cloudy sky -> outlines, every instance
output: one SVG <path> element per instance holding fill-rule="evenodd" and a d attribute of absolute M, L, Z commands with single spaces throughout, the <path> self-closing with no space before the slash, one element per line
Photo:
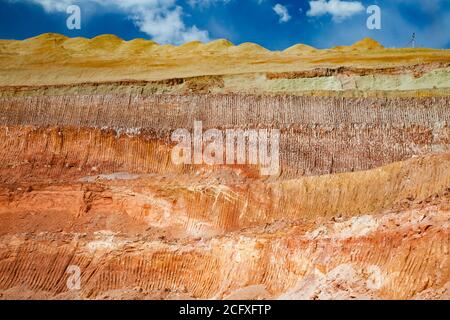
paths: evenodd
<path fill-rule="evenodd" d="M 114 34 L 124 39 L 142 38 L 151 39 L 159 43 L 167 43 L 178 44 L 194 40 L 199 40 L 205 42 L 224 37 L 236 44 L 247 42 L 254 42 L 273 50 L 281 50 L 297 43 L 303 43 L 322 48 L 338 45 L 347 45 L 366 37 L 372 37 L 388 47 L 406 47 L 413 32 L 417 34 L 417 47 L 450 48 L 450 0 L 363 0 L 359 1 L 327 0 L 148 0 L 0 0 L 0 39 L 23 39 L 47 32 L 55 32 L 71 36 L 93 37 L 100 34 Z M 67 7 L 75 4 L 81 8 L 81 30 L 69 30 L 66 25 Z M 381 30 L 369 30 L 365 24 L 370 15 L 366 10 L 372 5 L 377 5 L 381 10 Z"/>

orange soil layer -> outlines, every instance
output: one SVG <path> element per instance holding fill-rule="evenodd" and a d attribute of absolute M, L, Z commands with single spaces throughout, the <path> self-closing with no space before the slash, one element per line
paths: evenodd
<path fill-rule="evenodd" d="M 280 150 L 281 168 L 280 179 L 289 179 L 303 176 L 365 170 L 425 154 L 449 151 L 450 139 L 448 98 L 370 98 L 363 99 L 278 96 L 266 97 L 246 95 L 175 95 L 136 96 L 126 95 L 84 95 L 80 96 L 59 96 L 0 98 L 0 123 L 4 126 L 0 133 L 6 154 L 2 155 L 3 167 L 21 172 L 19 177 L 8 175 L 8 181 L 13 182 L 23 178 L 29 170 L 43 170 L 48 165 L 56 168 L 51 177 L 58 178 L 59 168 L 68 167 L 75 173 L 78 167 L 93 168 L 110 173 L 122 171 L 134 173 L 195 172 L 195 167 L 174 167 L 170 160 L 170 151 L 173 145 L 168 137 L 175 128 L 185 128 L 191 131 L 195 120 L 202 120 L 204 130 L 211 128 L 276 128 L 281 130 Z M 251 176 L 257 174 L 258 168 L 249 168 Z M 21 170 L 16 166 L 17 162 L 22 163 Z M 50 126 L 54 128 L 41 129 Z"/>
<path fill-rule="evenodd" d="M 145 213 L 133 217 L 131 213 L 112 213 L 110 206 L 106 212 L 87 212 L 79 214 L 70 228 L 56 230 L 50 220 L 60 221 L 68 218 L 66 214 L 32 209 L 35 203 L 29 203 L 28 216 L 33 216 L 32 227 L 25 233 L 15 233 L 13 229 L 0 237 L 0 293 L 3 298 L 96 298 L 100 299 L 111 298 L 205 298 L 256 299 L 279 298 L 292 299 L 385 298 L 390 299 L 435 298 L 448 299 L 450 270 L 449 253 L 450 246 L 448 194 L 445 198 L 400 211 L 390 211 L 377 215 L 366 215 L 350 219 L 336 218 L 328 221 L 316 218 L 315 222 L 280 222 L 211 238 L 178 240 L 163 233 L 158 234 L 152 225 L 156 218 L 150 213 L 145 220 Z M 81 290 L 69 291 L 66 285 L 67 275 L 66 268 L 70 265 L 76 265 L 82 270 Z M 26 215 L 11 212 L 6 222 L 10 228 L 19 221 L 29 219 Z M 128 234 L 134 225 L 136 235 L 130 236 L 117 230 L 122 225 Z M 61 194 L 55 203 L 73 201 Z M 116 231 L 101 231 L 115 225 Z M 198 221 L 191 221 L 191 225 L 198 225 Z M 9 215 L 2 213 L 3 221 Z M 21 206 L 28 205 L 23 200 Z"/>
<path fill-rule="evenodd" d="M 372 170 L 269 182 L 262 181 L 252 168 L 216 168 L 212 167 L 176 168 L 162 156 L 168 153 L 167 146 L 144 136 L 116 136 L 115 132 L 89 129 L 13 127 L 9 126 L 1 129 L 0 210 L 0 293 L 3 298 L 99 298 L 231 298 L 235 299 L 300 298 L 312 299 L 349 298 L 447 298 L 449 291 L 450 153 L 419 157 Z M 82 290 L 68 291 L 66 268 L 76 264 L 82 271 Z"/>

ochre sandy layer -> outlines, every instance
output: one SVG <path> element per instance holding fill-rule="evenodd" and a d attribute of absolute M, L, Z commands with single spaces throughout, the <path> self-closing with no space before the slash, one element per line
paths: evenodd
<path fill-rule="evenodd" d="M 75 38 L 71 39 L 57 34 L 46 34 L 24 41 L 0 41 L 0 85 L 41 85 L 132 80 L 158 80 L 217 75 L 232 75 L 283 72 L 295 72 L 319 68 L 357 67 L 362 68 L 396 68 L 421 64 L 448 65 L 450 58 L 449 50 L 415 49 L 387 49 L 370 39 L 366 39 L 352 46 L 320 50 L 304 46 L 298 46 L 282 51 L 269 51 L 257 45 L 247 43 L 236 47 L 224 40 L 203 44 L 195 42 L 176 47 L 167 45 L 161 46 L 149 41 L 142 40 L 124 41 L 116 37 L 105 35 L 93 39 Z M 365 71 L 365 75 L 374 73 Z"/>

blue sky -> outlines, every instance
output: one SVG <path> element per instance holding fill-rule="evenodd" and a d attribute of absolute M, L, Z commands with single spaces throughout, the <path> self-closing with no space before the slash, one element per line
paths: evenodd
<path fill-rule="evenodd" d="M 339 45 L 349 45 L 365 37 L 372 37 L 388 47 L 405 47 L 414 31 L 417 35 L 417 47 L 450 48 L 450 0 L 363 0 L 359 1 L 325 0 L 189 0 L 0 0 L 0 39 L 23 39 L 47 32 L 56 32 L 72 37 L 78 36 L 91 37 L 101 34 L 114 34 L 126 40 L 137 38 L 153 39 L 157 42 L 178 44 L 192 40 L 209 41 L 225 37 L 236 44 L 247 42 L 254 42 L 273 50 L 281 50 L 299 42 L 321 48 Z M 73 3 L 81 8 L 81 30 L 69 30 L 66 25 L 67 16 L 66 9 Z M 369 30 L 365 24 L 370 15 L 366 11 L 370 5 L 377 5 L 381 10 L 381 30 Z"/>

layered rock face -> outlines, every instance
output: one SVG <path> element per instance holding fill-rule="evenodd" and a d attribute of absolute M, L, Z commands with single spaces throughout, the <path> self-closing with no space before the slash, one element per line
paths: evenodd
<path fill-rule="evenodd" d="M 380 64 L 375 68 L 361 67 L 364 55 L 395 56 L 398 61 L 408 60 L 408 52 L 355 47 L 321 53 L 324 59 L 342 55 L 359 55 L 359 65 L 326 69 L 295 47 L 282 56 L 289 63 L 271 73 L 276 53 L 257 53 L 268 62 L 236 76 L 223 71 L 232 60 L 221 60 L 224 48 L 214 49 L 222 71 L 212 76 L 203 71 L 195 76 L 173 78 L 171 66 L 149 79 L 117 79 L 121 65 L 111 64 L 109 77 L 107 62 L 98 67 L 98 78 L 91 82 L 80 66 L 77 82 L 68 76 L 58 79 L 52 70 L 43 77 L 53 82 L 37 84 L 31 62 L 54 63 L 36 57 L 36 47 L 17 71 L 17 78 L 0 79 L 0 224 L 0 297 L 27 299 L 179 299 L 450 299 L 450 130 L 448 53 L 420 52 L 423 61 L 403 67 Z M 173 160 L 174 130 L 195 131 L 195 121 L 201 121 L 203 132 L 213 129 L 224 134 L 229 130 L 279 130 L 279 169 L 276 174 L 264 176 L 259 163 L 225 164 L 178 164 Z M 70 51 L 74 58 L 67 60 L 69 40 L 50 35 L 26 41 L 42 49 L 53 50 L 56 62 L 73 69 L 79 56 Z M 159 59 L 180 61 L 190 54 L 174 50 L 165 59 L 157 49 L 152 53 Z M 126 45 L 113 42 L 119 58 L 136 56 Z M 3 58 L 21 46 L 21 42 L 3 45 Z M 244 53 L 226 44 L 228 58 Z M 79 271 L 78 286 L 70 285 Z M 33 78 L 28 81 L 21 77 L 27 73 Z M 386 88 L 386 81 L 399 86 Z M 86 60 L 100 58 L 93 53 Z"/>

